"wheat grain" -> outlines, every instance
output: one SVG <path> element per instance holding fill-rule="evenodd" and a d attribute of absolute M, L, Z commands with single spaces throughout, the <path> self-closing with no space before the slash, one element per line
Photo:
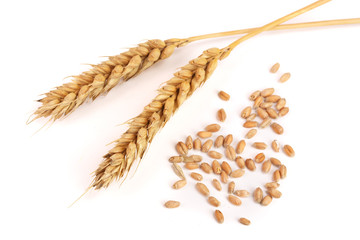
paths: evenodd
<path fill-rule="evenodd" d="M 279 152 L 280 150 L 280 145 L 278 141 L 277 140 L 273 140 L 271 144 L 272 148 L 275 152 Z"/>
<path fill-rule="evenodd" d="M 203 180 L 203 176 L 202 175 L 198 173 L 192 172 L 190 175 L 193 179 L 199 181 Z"/>
<path fill-rule="evenodd" d="M 259 187 L 257 187 L 254 191 L 253 195 L 254 199 L 254 201 L 260 203 L 262 201 L 263 197 L 263 192 L 261 188 Z"/>
<path fill-rule="evenodd" d="M 176 175 L 180 177 L 181 179 L 186 180 L 186 179 L 181 167 L 177 164 L 175 163 L 174 162 L 172 166 L 174 171 Z"/>
<path fill-rule="evenodd" d="M 209 139 L 206 141 L 205 141 L 201 148 L 202 153 L 203 152 L 207 152 L 206 153 L 209 151 L 213 144 L 213 140 Z"/>
<path fill-rule="evenodd" d="M 260 97 L 261 92 L 262 91 L 258 90 L 254 92 L 250 95 L 249 99 L 252 101 L 255 101 L 256 100 L 259 95 Z"/>
<path fill-rule="evenodd" d="M 267 193 L 273 198 L 280 198 L 282 195 L 282 193 L 278 190 L 275 188 L 271 188 L 267 190 Z"/>
<path fill-rule="evenodd" d="M 278 118 L 279 114 L 272 108 L 266 108 L 266 111 L 269 117 L 273 119 L 274 119 Z"/>
<path fill-rule="evenodd" d="M 167 208 L 176 208 L 180 206 L 180 202 L 172 200 L 170 200 L 168 201 L 163 205 Z"/>
<path fill-rule="evenodd" d="M 219 200 L 212 196 L 209 196 L 208 198 L 208 202 L 213 206 L 217 207 L 221 205 L 219 204 L 221 204 Z"/>
<path fill-rule="evenodd" d="M 279 82 L 283 83 L 289 80 L 291 76 L 291 74 L 289 73 L 285 73 L 280 77 Z"/>
<path fill-rule="evenodd" d="M 291 146 L 286 144 L 286 145 L 283 146 L 283 150 L 286 155 L 290 157 L 294 157 L 295 156 L 295 152 Z"/>
<path fill-rule="evenodd" d="M 275 90 L 273 89 L 275 88 L 269 88 L 262 90 L 260 93 L 261 96 L 263 97 L 267 97 L 273 94 Z"/>
<path fill-rule="evenodd" d="M 220 164 L 216 159 L 212 161 L 212 167 L 213 173 L 217 174 L 221 174 L 222 169 Z"/>
<path fill-rule="evenodd" d="M 265 159 L 265 154 L 264 153 L 260 153 L 256 155 L 254 159 L 255 162 L 258 163 L 262 163 Z"/>
<path fill-rule="evenodd" d="M 216 151 L 209 151 L 208 154 L 208 156 L 214 159 L 220 159 L 224 156 L 222 154 Z"/>
<path fill-rule="evenodd" d="M 234 178 L 238 178 L 242 177 L 245 173 L 245 170 L 241 169 L 237 169 L 237 170 L 232 171 L 230 175 L 230 177 Z"/>
<path fill-rule="evenodd" d="M 277 167 L 280 167 L 282 164 L 280 160 L 276 158 L 271 157 L 269 160 L 270 160 L 271 164 Z"/>
<path fill-rule="evenodd" d="M 281 176 L 280 171 L 279 170 L 275 170 L 273 173 L 273 180 L 274 182 L 278 182 L 280 180 Z"/>
<path fill-rule="evenodd" d="M 204 171 L 204 172 L 209 174 L 212 173 L 212 168 L 208 163 L 204 162 L 200 164 L 200 169 Z"/>
<path fill-rule="evenodd" d="M 233 205 L 240 206 L 242 203 L 242 201 L 237 197 L 233 195 L 228 195 L 228 198 L 229 202 L 233 204 Z"/>
<path fill-rule="evenodd" d="M 185 168 L 189 170 L 193 170 L 198 168 L 201 166 L 197 163 L 193 162 L 187 162 L 189 163 L 185 163 L 184 166 Z"/>
<path fill-rule="evenodd" d="M 267 160 L 263 162 L 262 167 L 262 172 L 267 173 L 269 172 L 271 168 L 271 164 L 270 160 Z"/>
<path fill-rule="evenodd" d="M 236 157 L 235 161 L 237 166 L 242 169 L 244 169 L 246 165 L 245 161 L 242 157 L 238 156 L 239 157 Z"/>
<path fill-rule="evenodd" d="M 260 106 L 264 99 L 261 95 L 257 97 L 254 101 L 253 108 L 256 109 Z"/>
<path fill-rule="evenodd" d="M 245 218 L 240 218 L 239 221 L 241 224 L 246 225 L 250 225 L 251 224 L 250 220 L 249 220 Z"/>
<path fill-rule="evenodd" d="M 257 131 L 256 129 L 252 129 L 250 130 L 246 133 L 245 138 L 250 139 L 254 137 L 256 135 Z"/>
<path fill-rule="evenodd" d="M 276 63 L 271 67 L 270 72 L 272 73 L 276 73 L 280 67 L 280 64 L 278 63 Z"/>
<path fill-rule="evenodd" d="M 228 184 L 228 193 L 231 194 L 234 192 L 235 187 L 235 183 L 236 182 L 232 181 Z"/>
<path fill-rule="evenodd" d="M 220 183 L 217 179 L 213 179 L 212 181 L 212 185 L 215 186 L 213 187 L 219 191 L 223 190 L 222 189 L 222 187 Z"/>
<path fill-rule="evenodd" d="M 223 146 L 224 140 L 224 136 L 220 135 L 216 138 L 214 145 L 214 147 L 218 148 L 222 146 Z"/>
<path fill-rule="evenodd" d="M 226 184 L 228 180 L 229 176 L 228 175 L 225 171 L 222 171 L 220 174 L 220 178 L 222 182 Z"/>
<path fill-rule="evenodd" d="M 266 103 L 267 102 L 271 102 L 276 103 L 281 97 L 277 95 L 271 95 L 265 98 Z"/>
<path fill-rule="evenodd" d="M 261 204 L 261 205 L 265 206 L 269 205 L 272 201 L 272 197 L 269 195 L 267 195 L 262 199 Z"/>
<path fill-rule="evenodd" d="M 182 156 L 186 155 L 188 153 L 188 149 L 185 143 L 184 143 L 180 141 L 180 142 L 177 143 L 175 147 L 178 153 Z"/>
<path fill-rule="evenodd" d="M 184 164 L 185 163 L 190 162 L 201 162 L 202 160 L 202 156 L 198 155 L 192 155 L 190 156 L 183 156 L 184 161 L 183 159 Z"/>
<path fill-rule="evenodd" d="M 196 138 L 193 143 L 193 149 L 196 150 L 201 150 L 201 140 L 198 138 Z"/>
<path fill-rule="evenodd" d="M 220 130 L 221 126 L 218 124 L 211 124 L 205 127 L 205 131 L 210 132 L 216 132 Z"/>
<path fill-rule="evenodd" d="M 227 93 L 223 91 L 220 91 L 218 94 L 219 98 L 225 101 L 228 101 L 230 99 L 230 95 Z"/>
<path fill-rule="evenodd" d="M 218 223 L 222 224 L 224 221 L 224 216 L 220 210 L 215 210 L 214 214 L 215 218 L 216 219 Z"/>
<path fill-rule="evenodd" d="M 223 171 L 224 171 L 229 175 L 231 174 L 232 170 L 232 169 L 229 164 L 225 161 L 224 160 L 221 164 L 221 167 Z"/>
<path fill-rule="evenodd" d="M 174 183 L 173 186 L 174 189 L 179 189 L 185 186 L 187 182 L 185 181 L 187 180 L 182 179 L 184 180 L 179 180 Z"/>
<path fill-rule="evenodd" d="M 226 113 L 224 109 L 222 108 L 223 109 L 219 109 L 217 112 L 217 117 L 220 122 L 224 122 L 226 119 Z"/>
<path fill-rule="evenodd" d="M 236 147 L 236 149 L 235 149 L 237 154 L 241 154 L 243 152 L 246 145 L 246 142 L 244 140 L 240 140 Z"/>
<path fill-rule="evenodd" d="M 250 196 L 250 192 L 249 192 L 246 190 L 236 190 L 235 192 L 234 190 L 234 195 L 238 196 L 239 197 L 248 197 Z"/>
<path fill-rule="evenodd" d="M 288 107 L 284 107 L 280 109 L 278 113 L 278 115 L 282 117 L 286 115 L 289 111 L 289 108 Z"/>
<path fill-rule="evenodd" d="M 182 156 L 173 156 L 169 158 L 169 162 L 172 163 L 179 163 L 184 161 L 182 160 L 184 160 Z"/>
<path fill-rule="evenodd" d="M 210 193 L 209 190 L 205 184 L 198 182 L 197 184 L 196 182 L 196 186 L 195 184 L 197 190 L 203 195 L 205 196 L 209 196 Z"/>
<path fill-rule="evenodd" d="M 234 161 L 236 157 L 236 153 L 234 148 L 231 146 L 227 146 L 225 150 L 225 155 L 227 159 Z"/>
<path fill-rule="evenodd" d="M 245 162 L 245 166 L 251 171 L 255 171 L 256 167 L 255 163 L 252 159 L 248 158 L 250 159 L 246 159 Z"/>
<path fill-rule="evenodd" d="M 241 117 L 246 119 L 247 118 L 249 117 L 251 113 L 251 109 L 253 109 L 249 106 L 245 107 L 241 112 L 240 115 Z"/>
<path fill-rule="evenodd" d="M 227 147 L 232 143 L 233 139 L 233 135 L 232 134 L 228 134 L 224 139 L 223 146 L 226 148 Z"/>
<path fill-rule="evenodd" d="M 186 145 L 188 150 L 191 150 L 193 147 L 193 140 L 191 136 L 188 136 L 185 141 L 185 145 Z"/>

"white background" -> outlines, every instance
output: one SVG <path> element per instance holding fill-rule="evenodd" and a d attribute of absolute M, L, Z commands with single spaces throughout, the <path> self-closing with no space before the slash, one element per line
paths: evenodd
<path fill-rule="evenodd" d="M 84 63 L 97 63 L 104 59 L 98 57 L 117 54 L 147 39 L 185 37 L 214 32 L 260 26 L 307 5 L 313 1 L 278 0 L 232 1 L 35 1 L 3 1 L 0 5 L 1 116 L 1 155 L 0 239 L 136 239 L 154 237 L 158 239 L 216 238 L 269 239 L 339 238 L 358 239 L 359 193 L 359 124 L 358 83 L 360 79 L 359 60 L 360 25 L 328 27 L 264 33 L 240 45 L 226 60 L 222 61 L 209 81 L 187 101 L 157 136 L 135 174 L 131 175 L 120 188 L 117 182 L 106 190 L 91 191 L 72 207 L 68 207 L 87 187 L 91 180 L 91 174 L 111 147 L 106 145 L 120 136 L 127 128 L 122 123 L 141 112 L 142 108 L 155 96 L 158 85 L 170 78 L 177 69 L 209 47 L 223 47 L 237 38 L 233 37 L 196 42 L 178 50 L 168 60 L 160 62 L 139 76 L 112 90 L 109 94 L 81 107 L 69 117 L 33 134 L 47 121 L 42 119 L 26 126 L 26 120 L 39 104 L 34 101 L 43 93 L 69 80 L 62 78 L 89 69 Z M 240 207 L 231 206 L 226 199 L 226 191 L 216 192 L 209 182 L 215 176 L 206 176 L 204 182 L 209 186 L 211 193 L 223 202 L 219 209 L 225 214 L 225 222 L 221 225 L 214 220 L 212 208 L 194 188 L 194 181 L 190 180 L 186 188 L 176 191 L 170 187 L 177 178 L 167 160 L 175 153 L 174 144 L 188 135 L 193 136 L 207 124 L 216 122 L 215 113 L 221 106 L 228 112 L 228 118 L 220 134 L 232 133 L 237 142 L 246 133 L 239 116 L 240 110 L 249 104 L 248 96 L 252 91 L 274 86 L 276 93 L 287 99 L 290 113 L 280 121 L 286 132 L 279 138 L 269 128 L 262 131 L 253 139 L 268 142 L 275 138 L 294 147 L 297 156 L 291 159 L 280 153 L 274 155 L 270 150 L 264 153 L 268 156 L 276 156 L 288 167 L 288 176 L 281 184 L 282 198 L 276 199 L 267 207 L 262 207 L 247 198 Z M 359 17 L 360 4 L 358 0 L 334 1 L 289 21 L 293 23 L 299 22 Z M 236 183 L 239 188 L 251 190 L 271 179 L 269 175 L 248 173 Z M 169 199 L 179 200 L 183 204 L 177 209 L 165 209 L 162 204 Z M 216 96 L 219 89 L 232 94 L 229 102 L 220 101 Z M 292 78 L 284 84 L 277 83 L 280 73 L 291 72 Z M 269 68 L 276 62 L 281 62 L 279 74 L 269 74 Z M 253 222 L 249 227 L 239 224 L 238 217 L 247 217 Z M 253 157 L 256 151 L 248 151 L 244 157 Z"/>

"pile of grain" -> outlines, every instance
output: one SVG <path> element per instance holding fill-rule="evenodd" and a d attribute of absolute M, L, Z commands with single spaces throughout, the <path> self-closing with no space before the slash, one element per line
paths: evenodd
<path fill-rule="evenodd" d="M 278 190 L 280 180 L 284 179 L 287 174 L 287 168 L 279 159 L 272 156 L 265 156 L 264 152 L 259 152 L 252 157 L 244 159 L 244 154 L 248 148 L 252 148 L 261 151 L 267 149 L 270 144 L 274 154 L 279 154 L 281 149 L 283 154 L 289 157 L 294 157 L 295 153 L 293 149 L 289 144 L 281 143 L 275 139 L 270 142 L 253 142 L 249 144 L 249 139 L 253 138 L 256 134 L 261 134 L 261 130 L 265 128 L 270 127 L 276 135 L 282 135 L 285 129 L 276 121 L 288 114 L 290 108 L 286 106 L 286 99 L 275 94 L 275 88 L 267 88 L 262 90 L 258 90 L 250 94 L 249 98 L 252 104 L 244 108 L 240 113 L 240 117 L 244 119 L 243 128 L 250 128 L 243 138 L 235 142 L 235 134 L 231 133 L 224 135 L 215 135 L 221 128 L 221 124 L 226 124 L 226 113 L 224 109 L 218 110 L 216 115 L 217 119 L 220 123 L 212 123 L 204 127 L 204 129 L 197 132 L 195 139 L 190 135 L 183 141 L 179 141 L 175 147 L 178 155 L 170 157 L 169 160 L 175 173 L 180 179 L 173 184 L 173 188 L 178 190 L 187 186 L 189 182 L 193 182 L 197 191 L 206 198 L 209 205 L 215 207 L 214 216 L 219 223 L 223 223 L 225 218 L 224 215 L 219 208 L 221 204 L 215 194 L 225 194 L 228 200 L 234 207 L 242 205 L 241 198 L 253 196 L 254 202 L 264 206 L 268 206 L 274 198 L 280 198 L 283 194 Z M 255 171 L 259 166 L 264 174 L 271 174 L 272 181 L 264 183 L 263 188 L 258 187 L 252 192 L 248 189 L 236 189 L 237 181 L 247 176 L 246 171 Z M 170 200 L 165 203 L 166 208 L 176 208 L 180 206 L 180 201 Z M 221 100 L 226 101 L 230 101 L 230 95 L 223 91 L 219 91 L 218 95 Z M 239 222 L 245 225 L 249 225 L 251 220 L 239 215 Z M 214 174 L 214 178 L 210 182 L 206 182 L 202 174 Z M 274 74 L 279 68 L 279 63 L 272 67 L 270 71 Z M 194 151 L 200 151 L 202 155 L 206 154 L 205 158 Z M 213 186 L 215 192 L 210 191 L 209 185 Z M 199 173 L 194 171 L 198 169 L 202 170 Z M 275 171 L 270 173 L 271 168 Z"/>

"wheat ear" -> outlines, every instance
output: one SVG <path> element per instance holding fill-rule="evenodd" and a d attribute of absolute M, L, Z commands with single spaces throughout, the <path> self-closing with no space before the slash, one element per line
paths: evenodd
<path fill-rule="evenodd" d="M 321 0 L 253 31 L 232 43 L 229 46 L 222 49 L 212 48 L 205 51 L 197 58 L 192 60 L 175 73 L 173 78 L 166 82 L 158 91 L 158 95 L 144 109 L 139 115 L 130 121 L 128 130 L 116 141 L 116 145 L 105 155 L 103 161 L 95 172 L 94 180 L 91 185 L 95 189 L 106 188 L 115 180 L 126 177 L 125 173 L 127 174 L 136 159 L 142 159 L 145 150 L 152 141 L 156 133 L 167 123 L 170 118 L 187 98 L 191 96 L 195 90 L 199 88 L 207 80 L 217 67 L 218 61 L 226 58 L 235 47 L 242 42 L 264 31 L 271 29 L 280 24 L 303 13 L 330 1 L 331 0 Z"/>
<path fill-rule="evenodd" d="M 72 81 L 57 87 L 53 90 L 44 94 L 46 96 L 37 101 L 43 104 L 34 112 L 32 120 L 30 122 L 42 117 L 50 117 L 53 121 L 69 114 L 81 105 L 88 99 L 94 100 L 100 95 L 106 93 L 119 83 L 122 78 L 125 81 L 138 74 L 150 67 L 158 61 L 168 58 L 173 52 L 175 48 L 186 44 L 187 40 L 181 39 L 171 39 L 164 41 L 155 38 L 144 43 L 140 43 L 137 47 L 131 48 L 127 51 L 115 56 L 111 56 L 105 61 L 96 65 L 92 65 L 91 69 L 79 75 L 73 77 Z"/>
<path fill-rule="evenodd" d="M 228 36 L 232 35 L 248 33 L 257 29 L 255 27 L 247 29 L 195 36 L 184 39 L 170 39 L 165 41 L 154 39 L 138 45 L 138 46 L 118 55 L 109 57 L 108 60 L 96 65 L 92 65 L 91 69 L 77 76 L 73 76 L 72 81 L 57 87 L 53 90 L 44 94 L 46 96 L 37 101 L 42 104 L 33 114 L 33 118 L 27 122 L 29 123 L 41 117 L 50 117 L 50 120 L 57 120 L 63 116 L 67 116 L 81 105 L 88 99 L 96 99 L 99 95 L 107 93 L 123 79 L 125 81 L 138 74 L 150 67 L 158 61 L 169 57 L 177 47 L 181 47 L 195 41 L 211 38 Z M 278 30 L 335 25 L 360 23 L 360 18 L 353 19 L 344 19 L 281 25 L 269 30 Z"/>

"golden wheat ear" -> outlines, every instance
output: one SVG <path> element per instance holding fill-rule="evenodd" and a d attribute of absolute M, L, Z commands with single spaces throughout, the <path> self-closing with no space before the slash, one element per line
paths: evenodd
<path fill-rule="evenodd" d="M 157 62 L 170 57 L 177 47 L 185 45 L 187 39 L 172 39 L 165 41 L 157 39 L 153 39 L 140 44 L 118 55 L 108 57 L 108 59 L 96 65 L 91 65 L 91 69 L 76 76 L 72 76 L 72 81 L 59 86 L 45 94 L 38 102 L 42 104 L 33 114 L 27 122 L 30 123 L 39 118 L 48 117 L 55 121 L 62 117 L 69 115 L 87 100 L 94 100 L 99 96 L 108 92 L 114 87 L 119 84 L 121 80 L 126 81 L 147 69 Z"/>

